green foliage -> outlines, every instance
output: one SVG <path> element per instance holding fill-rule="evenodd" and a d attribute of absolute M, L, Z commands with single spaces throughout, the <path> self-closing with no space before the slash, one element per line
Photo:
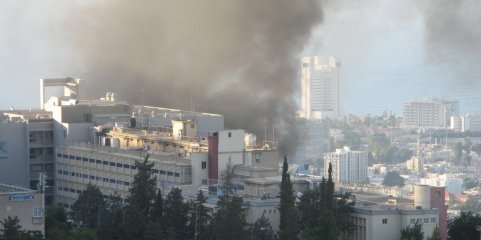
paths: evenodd
<path fill-rule="evenodd" d="M 385 176 L 382 184 L 386 186 L 396 186 L 401 188 L 402 187 L 405 185 L 404 178 L 401 177 L 398 172 L 394 171 L 390 172 L 388 172 Z"/>
<path fill-rule="evenodd" d="M 431 236 L 426 239 L 427 240 L 441 240 L 441 234 L 439 228 L 440 227 L 436 227 L 433 231 Z"/>
<path fill-rule="evenodd" d="M 2 226 L 1 232 L 3 233 L 0 237 L 1 240 L 41 240 L 42 238 L 41 234 L 26 231 L 21 229 L 21 227 L 19 224 L 19 220 L 16 216 L 14 217 L 9 216 L 2 221 L 0 221 L 0 223 Z"/>
<path fill-rule="evenodd" d="M 99 188 L 90 183 L 86 185 L 86 189 L 79 194 L 77 201 L 73 204 L 72 209 L 72 214 L 73 218 L 78 225 L 82 228 L 87 228 L 94 229 L 99 225 L 98 220 L 101 209 L 105 207 L 105 202 L 102 194 Z"/>
<path fill-rule="evenodd" d="M 332 166 L 330 166 L 328 171 L 329 175 L 328 179 L 323 179 L 321 183 L 320 187 L 305 192 L 301 198 L 298 206 L 300 214 L 300 225 L 302 232 L 302 238 L 307 240 L 312 239 L 323 239 L 332 240 L 337 239 L 342 232 L 349 234 L 354 230 L 350 219 L 350 215 L 353 211 L 354 202 L 350 201 L 350 197 L 349 193 L 334 193 L 334 185 L 332 181 Z"/>
<path fill-rule="evenodd" d="M 475 229 L 481 221 L 481 216 L 478 214 L 475 215 L 471 212 L 461 212 L 461 214 L 448 222 L 448 239 L 452 240 L 465 239 L 479 239 L 479 232 Z"/>
<path fill-rule="evenodd" d="M 395 146 L 391 146 L 391 142 L 386 136 L 385 134 L 375 134 L 368 137 L 368 147 L 369 151 L 371 151 L 373 159 L 376 162 L 391 164 L 400 163 L 405 161 L 409 159 L 413 156 L 413 151 L 406 149 L 399 149 Z"/>
<path fill-rule="evenodd" d="M 108 204 L 108 210 L 101 212 L 100 217 L 100 225 L 97 232 L 97 236 L 102 240 L 115 240 L 122 239 L 124 230 L 123 227 L 124 209 L 119 196 L 113 196 Z"/>
<path fill-rule="evenodd" d="M 481 143 L 477 143 L 477 144 L 472 145 L 471 150 L 475 152 L 479 155 L 481 155 Z"/>
<path fill-rule="evenodd" d="M 276 235 L 268 219 L 263 214 L 260 218 L 256 220 L 252 229 L 251 230 L 251 240 L 274 240 L 276 239 Z"/>
<path fill-rule="evenodd" d="M 402 229 L 401 230 L 401 240 L 423 240 L 424 238 L 424 234 L 422 230 L 422 224 L 420 223 L 416 223 L 416 224 L 412 226 L 408 226 Z"/>
<path fill-rule="evenodd" d="M 188 228 L 189 212 L 190 209 L 188 204 L 184 203 L 182 195 L 182 192 L 179 188 L 173 187 L 165 199 L 165 204 L 164 213 L 166 228 L 169 229 L 175 239 L 187 239 L 191 236 L 194 236 L 189 234 Z"/>
<path fill-rule="evenodd" d="M 469 199 L 462 205 L 461 206 L 460 210 L 464 212 L 481 212 L 481 203 L 479 200 L 475 199 Z"/>
<path fill-rule="evenodd" d="M 211 228 L 210 232 L 212 239 L 221 240 L 221 239 L 240 240 L 248 240 L 248 234 L 244 231 L 246 227 L 245 214 L 242 208 L 242 198 L 235 196 L 230 197 L 222 196 L 217 204 L 219 210 L 215 213 L 211 223 Z"/>
<path fill-rule="evenodd" d="M 148 216 L 150 212 L 150 206 L 152 201 L 156 195 L 156 177 L 152 176 L 151 171 L 152 171 L 153 163 L 148 162 L 149 155 L 147 155 L 143 162 L 134 162 L 137 169 L 137 173 L 134 178 L 131 189 L 129 190 L 130 194 L 129 199 L 129 205 L 135 205 L 139 210 L 143 211 L 144 216 Z"/>
<path fill-rule="evenodd" d="M 153 163 L 148 162 L 149 155 L 147 155 L 143 162 L 136 162 L 137 173 L 134 178 L 132 185 L 129 191 L 130 194 L 128 198 L 129 205 L 126 206 L 123 212 L 123 232 L 122 239 L 127 240 L 143 240 L 145 232 L 150 219 L 151 205 L 156 195 L 156 177 L 152 177 L 152 171 Z"/>
<path fill-rule="evenodd" d="M 71 230 L 71 226 L 67 222 L 67 216 L 63 207 L 51 207 L 47 208 L 45 218 L 45 234 L 47 240 L 62 240 L 66 239 L 70 236 Z"/>
<path fill-rule="evenodd" d="M 208 209 L 204 205 L 208 198 L 204 196 L 203 192 L 199 190 L 196 201 L 190 203 L 192 212 L 190 222 L 189 220 L 190 225 L 189 226 L 190 230 L 194 237 L 197 232 L 197 240 L 203 240 L 208 239 L 207 233 L 208 231 L 208 225 L 211 219 L 211 217 L 208 212 Z"/>
<path fill-rule="evenodd" d="M 478 187 L 480 186 L 479 180 L 478 182 L 476 179 L 470 178 L 466 178 L 464 179 L 463 180 L 463 186 L 466 190 Z"/>
<path fill-rule="evenodd" d="M 453 158 L 457 163 L 460 160 L 463 154 L 463 146 L 461 142 L 457 142 L 451 146 L 452 154 L 453 154 Z"/>
<path fill-rule="evenodd" d="M 280 240 L 291 240 L 298 239 L 299 232 L 298 223 L 298 219 L 299 219 L 297 210 L 295 206 L 295 198 L 292 184 L 290 180 L 290 176 L 288 172 L 288 166 L 286 157 L 284 157 L 284 161 L 282 171 L 282 178 L 280 188 L 280 202 L 279 211 L 280 215 L 279 236 Z"/>

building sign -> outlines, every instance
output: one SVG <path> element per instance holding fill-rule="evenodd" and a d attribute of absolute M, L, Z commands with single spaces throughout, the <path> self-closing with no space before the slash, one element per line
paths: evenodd
<path fill-rule="evenodd" d="M 6 142 L 4 141 L 0 141 L 0 160 L 4 160 L 8 159 L 8 156 L 6 155 L 7 151 L 5 149 Z"/>
<path fill-rule="evenodd" d="M 27 193 L 23 194 L 13 194 L 9 196 L 9 200 L 12 201 L 25 201 L 32 200 L 34 199 L 34 195 L 30 193 Z"/>

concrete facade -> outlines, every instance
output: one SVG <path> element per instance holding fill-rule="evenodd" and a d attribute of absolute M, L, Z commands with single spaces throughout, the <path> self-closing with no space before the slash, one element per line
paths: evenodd
<path fill-rule="evenodd" d="M 450 122 L 451 116 L 455 116 L 459 115 L 459 102 L 437 98 L 428 98 L 430 99 L 418 100 L 405 103 L 403 107 L 402 126 L 406 128 L 446 128 L 450 127 Z"/>
<path fill-rule="evenodd" d="M 43 199 L 43 194 L 24 188 L 4 184 L 0 184 L 0 219 L 2 220 L 8 217 L 17 217 L 19 220 L 19 224 L 23 230 L 35 231 L 40 232 L 43 236 L 45 233 L 45 221 Z"/>
<path fill-rule="evenodd" d="M 328 153 L 324 154 L 324 176 L 327 177 L 328 175 L 329 164 L 332 163 L 332 175 L 333 181 L 337 182 L 348 183 L 363 183 L 367 181 L 367 169 L 368 153 L 365 151 L 351 151 L 347 146 L 343 149 L 337 149 L 336 152 Z"/>
<path fill-rule="evenodd" d="M 302 58 L 301 63 L 301 108 L 299 112 L 300 118 L 312 119 L 335 118 L 339 117 L 339 73 L 338 65 L 334 57 L 329 57 L 327 64 L 324 64 L 320 56 L 314 56 L 312 57 L 306 57 Z"/>

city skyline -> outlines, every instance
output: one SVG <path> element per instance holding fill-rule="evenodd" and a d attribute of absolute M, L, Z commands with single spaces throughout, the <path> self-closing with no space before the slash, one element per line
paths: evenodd
<path fill-rule="evenodd" d="M 429 97 L 441 97 L 459 101 L 461 114 L 481 111 L 477 103 L 481 100 L 475 89 L 479 89 L 478 72 L 475 68 L 470 68 L 470 62 L 474 62 L 470 56 L 463 58 L 468 50 L 459 49 L 459 54 L 442 55 L 442 63 L 433 60 L 433 53 L 428 30 L 430 18 L 434 13 L 426 10 L 430 7 L 413 1 L 409 1 L 398 4 L 388 1 L 381 0 L 366 4 L 345 2 L 322 4 L 323 21 L 315 24 L 310 40 L 304 39 L 304 48 L 292 54 L 295 60 L 309 55 L 334 56 L 343 65 L 340 70 L 341 88 L 341 112 L 345 114 L 381 114 L 385 111 L 401 114 L 402 104 L 410 100 Z M 92 70 L 102 66 L 92 66 L 84 60 L 79 51 L 60 33 L 51 28 L 52 21 L 70 21 L 67 15 L 77 9 L 83 11 L 95 3 L 88 2 L 55 5 L 39 3 L 33 3 L 26 5 L 21 2 L 10 2 L 7 8 L 3 8 L 0 35 L 0 47 L 3 53 L 0 57 L 0 78 L 3 86 L 0 92 L 0 109 L 7 109 L 12 105 L 16 108 L 29 108 L 37 105 L 37 82 L 40 77 L 61 77 L 69 75 L 91 82 L 103 82 L 102 73 Z M 294 97 L 299 95 L 298 77 L 293 77 L 290 83 L 293 87 Z M 14 92 L 21 92 L 31 97 L 12 101 Z M 188 102 L 177 102 L 175 107 L 186 109 L 192 108 Z M 474 16 L 467 14 L 459 23 L 471 23 Z M 463 11 L 472 2 L 466 1 L 456 7 Z M 474 56 L 478 51 L 479 43 L 475 43 L 471 50 Z M 143 78 L 142 74 L 132 73 L 130 79 Z M 104 85 L 100 85 L 100 91 L 105 92 L 110 91 Z M 65 12 L 57 17 L 50 17 L 54 12 Z M 46 12 L 42 17 L 32 13 L 37 11 Z M 390 94 L 389 89 L 396 89 L 398 94 Z M 459 16 L 454 14 L 446 16 L 455 19 Z M 432 7 L 433 11 L 441 7 Z M 459 46 L 452 44 L 454 49 Z"/>

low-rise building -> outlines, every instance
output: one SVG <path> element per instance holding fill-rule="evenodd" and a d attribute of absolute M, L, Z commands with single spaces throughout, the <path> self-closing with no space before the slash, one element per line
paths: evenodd
<path fill-rule="evenodd" d="M 3 220 L 8 217 L 17 217 L 19 221 L 19 224 L 23 230 L 37 232 L 43 235 L 45 234 L 45 227 L 44 204 L 43 194 L 36 191 L 20 187 L 4 184 L 0 184 L 0 220 Z"/>

